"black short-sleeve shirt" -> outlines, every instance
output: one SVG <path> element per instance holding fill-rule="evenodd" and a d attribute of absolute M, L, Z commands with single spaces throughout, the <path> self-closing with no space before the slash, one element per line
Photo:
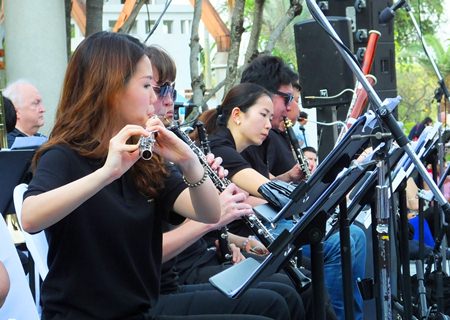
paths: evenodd
<path fill-rule="evenodd" d="M 264 161 L 259 161 L 255 163 L 249 163 L 247 159 L 242 156 L 236 149 L 235 141 L 231 133 L 228 128 L 224 127 L 219 127 L 219 129 L 213 133 L 209 135 L 210 145 L 212 153 L 217 157 L 219 156 L 223 158 L 222 166 L 229 171 L 228 177 L 232 178 L 234 174 L 244 169 L 249 168 L 253 168 L 261 174 L 268 178 L 269 172 L 267 167 Z"/>
<path fill-rule="evenodd" d="M 128 172 L 121 177 L 99 191 L 63 219 L 46 229 L 49 246 L 48 260 L 49 272 L 42 286 L 43 319 L 124 319 L 144 313 L 153 306 L 159 296 L 159 287 L 162 250 L 162 226 L 163 212 L 168 212 L 179 193 L 186 187 L 171 167 L 171 173 L 166 182 L 166 189 L 162 191 L 157 200 L 149 199 L 138 192 Z M 102 166 L 101 162 L 85 158 L 66 146 L 55 146 L 41 156 L 34 176 L 25 197 L 39 194 L 59 187 L 90 174 Z M 159 210 L 155 209 L 157 203 Z"/>
<path fill-rule="evenodd" d="M 254 168 L 259 168 L 263 162 L 264 163 L 272 175 L 277 176 L 290 170 L 296 163 L 296 161 L 291 151 L 289 143 L 284 134 L 284 133 L 276 129 L 271 129 L 268 136 L 260 146 L 251 146 L 244 150 L 241 154 Z"/>

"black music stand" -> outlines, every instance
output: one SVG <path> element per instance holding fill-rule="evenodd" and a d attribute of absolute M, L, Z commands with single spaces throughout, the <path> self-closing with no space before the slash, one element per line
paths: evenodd
<path fill-rule="evenodd" d="M 348 167 L 357 154 L 361 152 L 368 144 L 370 140 L 369 138 L 357 140 L 352 140 L 350 136 L 357 135 L 366 135 L 371 133 L 377 122 L 375 116 L 372 112 L 367 112 L 357 120 L 336 147 L 327 156 L 320 164 L 314 173 L 310 177 L 307 182 L 299 184 L 293 191 L 287 204 L 277 213 L 274 208 L 267 204 L 256 206 L 253 210 L 260 216 L 272 223 L 276 222 L 282 218 L 288 218 L 297 213 L 306 212 L 321 195 L 332 183 L 336 177 L 344 168 Z"/>
<path fill-rule="evenodd" d="M 8 213 L 15 213 L 13 202 L 13 189 L 19 184 L 25 181 L 35 150 L 0 150 L 0 191 L 1 189 L 0 198 L 0 211 L 4 216 Z"/>
<path fill-rule="evenodd" d="M 289 231 L 284 230 L 269 247 L 270 254 L 260 263 L 250 258 L 210 278 L 210 283 L 229 297 L 237 298 L 256 281 L 278 271 L 294 256 L 301 246 L 307 243 L 311 244 L 312 281 L 314 298 L 314 307 L 317 319 L 325 319 L 325 310 L 323 272 L 323 254 L 322 241 L 325 230 L 326 213 L 338 205 L 349 191 L 364 174 L 368 170 L 369 166 L 354 165 L 344 169 L 336 174 L 334 168 L 330 168 L 330 172 L 326 172 L 321 176 L 327 179 L 333 174 L 332 182 L 324 181 L 328 186 L 304 213 L 299 221 Z M 283 211 L 289 214 L 298 207 L 298 200 L 287 203 Z M 333 153 L 340 154 L 340 148 L 336 148 Z"/>

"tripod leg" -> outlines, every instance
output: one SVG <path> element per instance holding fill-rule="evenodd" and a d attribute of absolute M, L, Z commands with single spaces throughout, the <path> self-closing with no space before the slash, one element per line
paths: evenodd
<path fill-rule="evenodd" d="M 324 277 L 324 267 L 323 248 L 323 244 L 321 239 L 320 241 L 311 243 L 311 266 L 313 271 L 312 274 L 313 298 L 314 310 L 314 320 L 325 320 L 325 303 L 324 292 L 325 288 Z"/>
<path fill-rule="evenodd" d="M 344 303 L 345 319 L 354 319 L 353 300 L 353 289 L 352 282 L 353 284 L 352 269 L 351 251 L 350 242 L 350 237 L 349 222 L 347 212 L 347 205 L 345 199 L 339 205 L 340 240 L 342 273 L 343 275 Z"/>
<path fill-rule="evenodd" d="M 399 193 L 400 221 L 400 256 L 402 267 L 402 278 L 403 286 L 402 298 L 404 306 L 404 314 L 406 319 L 411 319 L 412 315 L 411 302 L 411 297 L 412 293 L 411 286 L 410 275 L 409 242 L 409 233 L 407 211 L 406 204 L 407 202 L 405 189 L 403 188 Z M 406 187 L 405 183 L 403 187 Z"/>

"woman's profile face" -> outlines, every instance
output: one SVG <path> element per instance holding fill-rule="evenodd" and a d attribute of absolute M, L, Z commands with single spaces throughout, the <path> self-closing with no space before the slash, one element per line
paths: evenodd
<path fill-rule="evenodd" d="M 244 114 L 242 111 L 242 115 L 240 118 L 241 123 L 238 127 L 241 133 L 241 135 L 245 137 L 249 145 L 261 145 L 268 135 L 271 128 L 271 122 L 273 115 L 273 105 L 272 100 L 268 95 L 264 95 L 256 100 L 255 104 L 248 108 Z"/>
<path fill-rule="evenodd" d="M 147 121 L 154 113 L 154 109 L 153 105 L 156 101 L 156 97 L 151 85 L 152 75 L 152 68 L 150 60 L 147 56 L 143 56 L 136 65 L 136 69 L 135 71 L 119 96 L 118 103 L 118 111 L 123 123 L 122 125 L 131 124 L 142 125 L 144 128 Z"/>

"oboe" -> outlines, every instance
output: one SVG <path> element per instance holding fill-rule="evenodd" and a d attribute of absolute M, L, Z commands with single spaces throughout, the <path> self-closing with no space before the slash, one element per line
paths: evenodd
<path fill-rule="evenodd" d="M 285 132 L 288 139 L 294 156 L 297 161 L 304 176 L 306 180 L 307 179 L 311 176 L 311 173 L 309 169 L 309 165 L 307 160 L 304 156 L 299 144 L 292 127 L 292 123 L 287 117 L 283 117 L 283 119 L 285 127 Z"/>
<path fill-rule="evenodd" d="M 275 239 L 274 237 L 261 221 L 255 214 L 250 214 L 252 215 L 242 217 L 242 218 L 246 224 L 258 238 L 267 248 Z M 291 259 L 290 264 L 285 267 L 285 272 L 292 280 L 296 284 L 298 288 L 302 288 L 310 284 L 311 279 L 305 276 L 298 267 L 295 259 Z M 196 126 L 198 131 L 198 135 L 201 147 L 208 152 L 210 152 L 209 143 L 203 123 L 197 122 Z M 222 191 L 232 182 L 228 179 L 225 178 L 221 179 L 213 170 L 214 177 L 210 177 L 215 184 L 219 191 Z M 188 144 L 193 145 L 198 148 L 191 140 Z M 204 157 L 204 152 L 202 152 L 201 157 Z M 187 139 L 191 139 L 188 136 Z M 198 152 L 194 150 L 194 152 Z"/>
<path fill-rule="evenodd" d="M 225 260 L 229 260 L 233 257 L 229 247 L 228 238 L 228 229 L 226 225 L 217 230 L 218 236 L 219 249 L 222 256 Z M 200 143 L 200 148 L 201 152 L 204 156 L 212 152 L 211 151 L 206 131 L 202 122 L 197 121 L 195 125 L 196 126 Z M 224 182 L 214 171 L 214 178 L 209 178 L 214 179 L 216 187 L 220 192 L 224 190 L 229 183 Z"/>
<path fill-rule="evenodd" d="M 168 129 L 172 131 L 192 149 L 199 159 L 201 163 L 205 169 L 207 174 L 210 178 L 216 187 L 220 191 L 222 191 L 227 187 L 217 174 L 210 166 L 207 161 L 206 157 L 202 150 L 190 139 L 190 137 L 177 126 L 174 125 L 168 128 Z M 233 257 L 228 244 L 228 232 L 226 226 L 218 230 L 219 250 L 224 260 L 229 260 Z"/>
<path fill-rule="evenodd" d="M 252 215 L 241 217 L 247 225 L 265 246 L 268 246 L 274 239 L 269 231 L 262 222 L 255 214 L 250 214 Z M 200 144 L 204 152 L 210 152 L 209 142 L 207 136 L 206 131 L 202 122 L 198 121 L 196 125 L 198 133 Z M 231 182 L 229 179 L 225 178 L 221 179 L 216 175 L 217 179 L 221 182 L 215 185 L 219 191 L 223 191 Z"/>

